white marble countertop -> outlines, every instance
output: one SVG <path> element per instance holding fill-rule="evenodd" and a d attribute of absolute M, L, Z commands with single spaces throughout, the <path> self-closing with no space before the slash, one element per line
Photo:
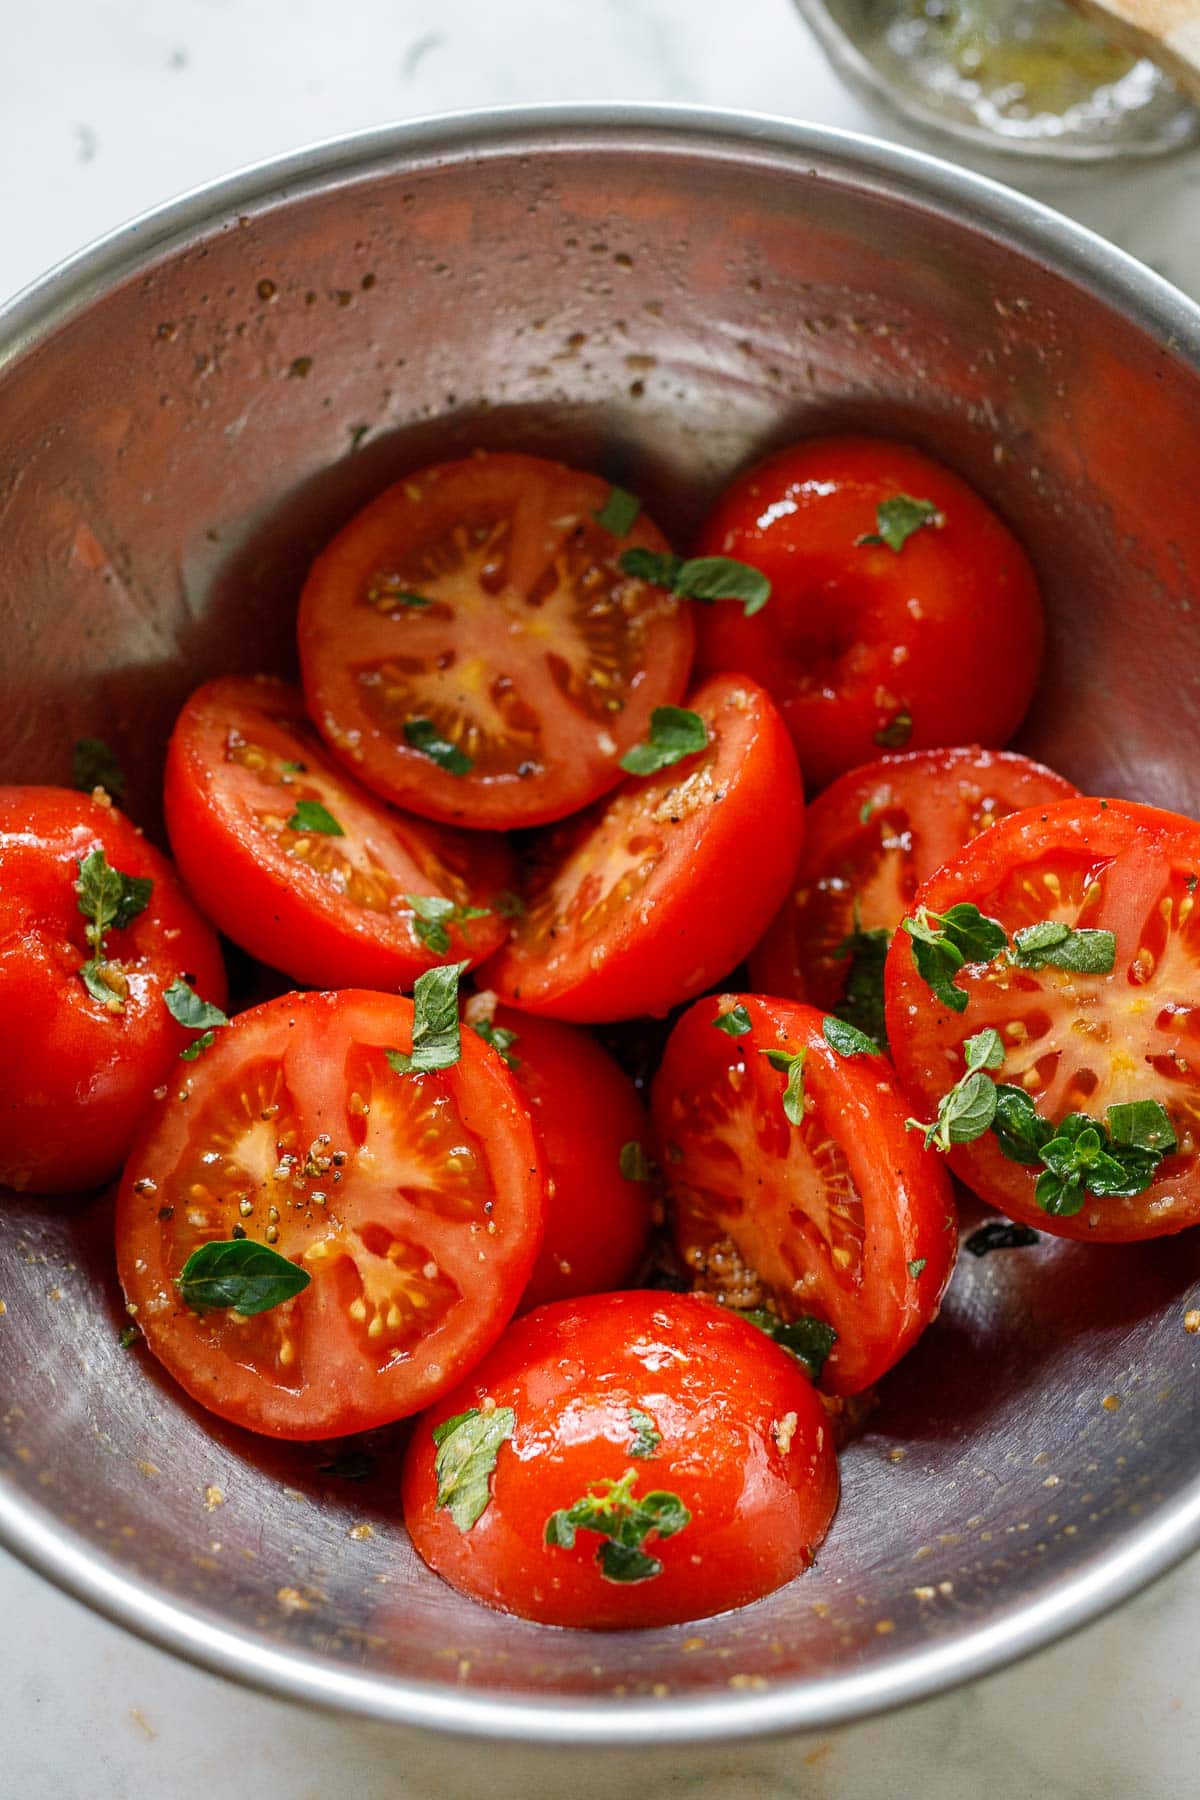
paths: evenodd
<path fill-rule="evenodd" d="M 230 1687 L 148 1648 L 81 1609 L 0 1554 L 0 1609 L 6 1645 L 0 1694 L 0 1764 L 4 1790 L 19 1800 L 203 1800 L 228 1787 L 295 1800 L 346 1794 L 357 1800 L 422 1800 L 487 1792 L 495 1800 L 636 1793 L 640 1799 L 770 1800 L 787 1795 L 837 1800 L 962 1800 L 986 1792 L 992 1800 L 1150 1800 L 1192 1791 L 1200 1755 L 1200 1702 L 1193 1621 L 1200 1601 L 1200 1561 L 1194 1561 L 1113 1617 L 1022 1666 L 918 1708 L 823 1737 L 664 1756 L 544 1753 L 452 1742 L 307 1713 Z M 129 215 L 241 165 L 334 134 L 430 112 L 511 102 L 622 99 L 733 106 L 883 131 L 839 86 L 784 0 L 363 0 L 61 0 L 57 6 L 25 7 L 0 75 L 0 299 Z M 1200 155 L 1040 192 L 1200 296 Z"/>

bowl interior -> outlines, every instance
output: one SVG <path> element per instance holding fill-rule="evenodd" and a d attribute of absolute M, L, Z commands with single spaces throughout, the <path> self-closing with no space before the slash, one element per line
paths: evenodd
<path fill-rule="evenodd" d="M 68 781 L 72 740 L 92 732 L 112 742 L 129 775 L 131 811 L 155 833 L 159 755 L 176 708 L 198 680 L 221 671 L 291 670 L 294 603 L 309 557 L 362 501 L 402 470 L 477 445 L 529 447 L 597 468 L 637 493 L 682 546 L 712 493 L 746 458 L 799 433 L 860 427 L 914 439 L 956 466 L 1008 516 L 1035 557 L 1050 610 L 1050 647 L 1023 743 L 1088 788 L 1200 811 L 1196 734 L 1200 647 L 1189 572 L 1200 566 L 1200 515 L 1183 484 L 1200 461 L 1200 332 L 1163 289 L 1136 311 L 1127 277 L 1066 227 L 1041 226 L 1041 254 L 1007 202 L 916 159 L 778 127 L 546 121 L 418 130 L 356 145 L 178 209 L 16 309 L 0 357 L 0 780 Z M 1200 1273 L 1197 1235 L 1121 1251 L 1056 1243 L 962 1260 L 940 1320 L 882 1390 L 880 1406 L 844 1457 L 844 1499 L 814 1571 L 754 1608 L 679 1630 L 599 1636 L 542 1629 L 489 1614 L 453 1594 L 416 1561 L 395 1515 L 399 1430 L 377 1436 L 368 1474 L 333 1448 L 272 1446 L 204 1417 L 158 1376 L 145 1351 L 121 1350 L 108 1204 L 51 1204 L 7 1195 L 0 1213 L 0 1526 L 12 1544 L 123 1618 L 219 1665 L 322 1698 L 433 1723 L 612 1736 L 820 1722 L 980 1666 L 1088 1608 L 1175 1552 L 1200 1474 L 1195 1339 L 1181 1318 Z"/>

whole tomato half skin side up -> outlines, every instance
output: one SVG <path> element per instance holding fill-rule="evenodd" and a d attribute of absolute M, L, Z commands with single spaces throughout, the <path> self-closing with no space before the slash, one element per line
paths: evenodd
<path fill-rule="evenodd" d="M 507 946 L 485 967 L 484 980 L 518 1010 L 579 1022 L 604 1022 L 647 1014 L 659 1016 L 724 977 L 753 946 L 792 882 L 803 839 L 803 787 L 795 755 L 779 714 L 761 686 L 729 674 L 705 682 L 687 701 L 709 728 L 709 747 L 651 776 L 630 778 L 614 796 L 535 845 L 524 908 Z"/>
<path fill-rule="evenodd" d="M 170 1015 L 163 996 L 182 975 L 207 1002 L 224 1007 L 226 977 L 215 933 L 193 906 L 170 864 L 117 809 L 94 798 L 55 787 L 0 787 L 0 1106 L 4 1120 L 0 1185 L 42 1193 L 70 1193 L 94 1188 L 117 1174 L 156 1087 L 174 1075 L 180 1054 L 195 1037 Z M 153 882 L 147 905 L 127 926 L 104 932 L 105 957 L 128 985 L 119 1010 L 94 998 L 79 973 L 92 954 L 79 908 L 79 864 L 99 848 L 111 870 Z"/>
<path fill-rule="evenodd" d="M 540 1308 L 513 1325 L 489 1358 L 414 1428 L 403 1477 L 404 1519 L 419 1554 L 445 1580 L 485 1605 L 545 1623 L 595 1629 L 663 1626 L 712 1615 L 763 1597 L 807 1569 L 837 1507 L 838 1475 L 831 1428 L 818 1398 L 798 1364 L 752 1326 L 699 1297 L 627 1291 Z M 670 1538 L 647 1537 L 643 1550 L 662 1566 L 658 1574 L 632 1581 L 606 1579 L 597 1559 L 602 1537 L 581 1528 L 572 1547 L 546 1543 L 546 1521 L 600 1484 L 627 1480 L 635 1498 L 658 1492 L 675 1496 L 691 1517 Z M 433 1429 L 457 1414 L 484 1407 L 513 1409 L 512 1436 L 499 1445 L 486 1506 L 472 1528 L 462 1532 L 438 1502 Z"/>
<path fill-rule="evenodd" d="M 396 1073 L 384 1053 L 411 1049 L 413 1003 L 405 997 L 350 991 L 285 995 L 238 1016 L 155 1109 L 127 1163 L 116 1206 L 117 1257 L 122 1286 L 150 1350 L 195 1400 L 234 1424 L 281 1439 L 324 1439 L 373 1428 L 427 1407 L 487 1352 L 520 1302 L 539 1248 L 544 1212 L 544 1175 L 527 1108 L 504 1064 L 468 1029 L 463 1029 L 461 1059 L 448 1069 L 416 1075 Z M 298 1295 L 248 1319 L 226 1309 L 196 1311 L 185 1304 L 177 1284 L 190 1254 L 208 1242 L 228 1242 L 241 1234 L 299 1265 L 312 1279 Z"/>

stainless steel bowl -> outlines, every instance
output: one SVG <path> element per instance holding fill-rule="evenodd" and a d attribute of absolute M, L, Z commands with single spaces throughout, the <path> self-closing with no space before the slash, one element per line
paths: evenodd
<path fill-rule="evenodd" d="M 0 779 L 64 780 L 73 738 L 90 730 L 114 742 L 130 773 L 133 811 L 154 829 L 158 756 L 175 707 L 200 677 L 289 664 L 296 588 L 311 553 L 363 500 L 402 468 L 476 444 L 529 446 L 599 467 L 639 493 L 682 544 L 712 491 L 748 456 L 801 432 L 851 426 L 914 437 L 952 461 L 1008 514 L 1035 555 L 1051 611 L 1050 654 L 1025 742 L 1086 786 L 1200 811 L 1200 628 L 1190 573 L 1200 567 L 1200 310 L 1114 249 L 1026 200 L 934 161 L 857 138 L 761 119 L 611 107 L 443 120 L 355 138 L 234 178 L 133 225 L 44 281 L 0 317 Z M 478 1610 L 419 1566 L 396 1518 L 396 1439 L 383 1435 L 372 1479 L 345 1480 L 328 1449 L 266 1445 L 198 1414 L 137 1349 L 121 1350 L 108 1209 L 8 1198 L 0 1215 L 0 1539 L 36 1568 L 131 1629 L 225 1674 L 300 1698 L 388 1719 L 559 1742 L 685 1741 L 842 1721 L 979 1675 L 1094 1616 L 1162 1572 L 1200 1541 L 1199 1348 L 1182 1318 L 1200 1279 L 1200 1233 L 1127 1251 L 1054 1243 L 962 1262 L 940 1321 L 885 1387 L 879 1409 L 845 1457 L 842 1510 L 816 1570 L 756 1607 L 686 1629 L 604 1637 L 539 1628 Z"/>

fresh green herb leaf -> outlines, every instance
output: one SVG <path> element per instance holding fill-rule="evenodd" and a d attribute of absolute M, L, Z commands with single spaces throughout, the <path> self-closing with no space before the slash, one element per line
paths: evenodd
<path fill-rule="evenodd" d="M 1040 1163 L 1042 1146 L 1053 1136 L 1053 1127 L 1038 1114 L 1032 1100 L 1024 1089 L 1006 1084 L 997 1084 L 997 1109 L 992 1128 L 1003 1154 L 1010 1160 L 1031 1166 Z"/>
<path fill-rule="evenodd" d="M 631 1456 L 640 1459 L 652 1458 L 662 1442 L 662 1437 L 651 1415 L 643 1409 L 636 1407 L 631 1407 L 628 1414 L 630 1427 L 635 1434 L 628 1451 Z"/>
<path fill-rule="evenodd" d="M 772 1048 L 760 1052 L 770 1063 L 772 1067 L 786 1074 L 787 1078 L 782 1100 L 784 1114 L 793 1125 L 800 1125 L 804 1115 L 805 1102 L 803 1076 L 806 1051 L 802 1049 L 794 1054 Z"/>
<path fill-rule="evenodd" d="M 940 1100 L 935 1119 L 928 1123 L 912 1119 L 906 1120 L 906 1128 L 923 1131 L 925 1148 L 934 1147 L 945 1153 L 955 1144 L 972 1142 L 982 1136 L 992 1125 L 998 1106 L 997 1088 L 987 1071 L 1001 1067 L 1004 1060 L 1004 1048 L 998 1033 L 991 1027 L 964 1042 L 963 1048 L 966 1072 Z"/>
<path fill-rule="evenodd" d="M 1002 1067 L 1005 1059 L 1005 1050 L 999 1034 L 994 1028 L 989 1027 L 964 1042 L 963 1048 L 966 1065 L 969 1071 L 982 1070 L 995 1070 Z"/>
<path fill-rule="evenodd" d="M 752 1022 L 748 1011 L 744 1005 L 740 1003 L 728 1011 L 719 1013 L 711 1020 L 713 1027 L 734 1038 L 749 1034 L 752 1029 Z"/>
<path fill-rule="evenodd" d="M 772 1339 L 801 1363 L 814 1383 L 820 1379 L 825 1363 L 837 1340 L 838 1333 L 831 1325 L 811 1315 L 802 1315 L 793 1321 L 785 1321 L 764 1308 L 742 1313 L 743 1318 Z"/>
<path fill-rule="evenodd" d="M 408 744 L 451 774 L 461 776 L 467 774 L 473 766 L 473 761 L 456 745 L 441 736 L 433 722 L 427 718 L 418 717 L 406 720 L 403 727 L 405 738 Z"/>
<path fill-rule="evenodd" d="M 1130 1103 L 1109 1105 L 1106 1112 L 1106 1123 L 1114 1147 L 1126 1147 L 1153 1152 L 1160 1157 L 1175 1153 L 1178 1147 L 1177 1136 L 1164 1107 L 1155 1099 Z"/>
<path fill-rule="evenodd" d="M 1027 1226 L 1000 1220 L 987 1221 L 965 1239 L 965 1249 L 976 1258 L 981 1257 L 995 1250 L 1032 1246 L 1040 1241 L 1039 1232 Z"/>
<path fill-rule="evenodd" d="M 432 1429 L 435 1447 L 436 1509 L 449 1511 L 452 1522 L 464 1534 L 473 1528 L 491 1500 L 490 1479 L 496 1466 L 500 1446 L 512 1436 L 517 1415 L 512 1407 L 496 1407 L 486 1414 L 477 1407 L 451 1417 Z"/>
<path fill-rule="evenodd" d="M 207 1242 L 191 1253 L 184 1265 L 176 1284 L 184 1304 L 196 1311 L 232 1309 L 247 1317 L 260 1314 L 303 1292 L 310 1285 L 310 1273 L 266 1245 L 247 1238 L 236 1240 Z"/>
<path fill-rule="evenodd" d="M 652 1166 L 646 1155 L 643 1145 L 634 1139 L 622 1145 L 619 1155 L 619 1169 L 623 1177 L 629 1180 L 640 1182 L 649 1182 L 652 1178 Z"/>
<path fill-rule="evenodd" d="M 118 1341 L 121 1348 L 126 1349 L 132 1346 L 142 1335 L 139 1327 L 135 1324 L 129 1324 L 120 1331 Z"/>
<path fill-rule="evenodd" d="M 72 754 L 72 782 L 76 789 L 90 794 L 97 787 L 103 788 L 115 801 L 122 801 L 126 785 L 124 774 L 111 748 L 101 739 L 85 736 L 75 743 Z"/>
<path fill-rule="evenodd" d="M 675 706 L 661 706 L 653 709 L 648 740 L 631 748 L 620 760 L 620 767 L 629 773 L 640 776 L 652 774 L 706 748 L 708 741 L 707 726 L 697 713 Z"/>
<path fill-rule="evenodd" d="M 228 1021 L 227 1015 L 218 1007 L 202 999 L 182 977 L 178 977 L 165 991 L 163 997 L 166 1007 L 177 1023 L 188 1029 L 203 1031 L 226 1025 Z"/>
<path fill-rule="evenodd" d="M 872 800 L 868 800 L 859 808 L 859 820 L 860 824 L 865 825 L 868 823 L 874 810 L 875 802 Z"/>
<path fill-rule="evenodd" d="M 411 1054 L 388 1048 L 384 1053 L 390 1067 L 399 1074 L 432 1072 L 453 1066 L 459 1061 L 461 1050 L 458 992 L 459 981 L 468 964 L 466 960 L 453 964 L 439 965 L 424 972 L 414 984 L 414 1017 Z"/>
<path fill-rule="evenodd" d="M 622 571 L 631 577 L 667 588 L 681 596 L 708 603 L 720 600 L 742 601 L 746 617 L 753 616 L 765 606 L 771 594 L 770 580 L 758 570 L 736 560 L 724 557 L 703 557 L 686 561 L 669 552 L 658 552 L 635 546 L 622 554 L 619 560 Z"/>
<path fill-rule="evenodd" d="M 215 1032 L 211 1029 L 204 1032 L 190 1044 L 180 1051 L 180 1060 L 195 1061 L 210 1048 L 215 1040 Z"/>
<path fill-rule="evenodd" d="M 925 526 L 941 527 L 944 520 L 935 503 L 901 493 L 881 501 L 876 508 L 876 532 L 861 536 L 855 541 L 859 545 L 884 545 L 898 555 L 910 537 Z"/>
<path fill-rule="evenodd" d="M 300 833 L 309 833 L 339 837 L 345 835 L 343 827 L 319 801 L 301 799 L 297 801 L 293 812 L 287 821 L 287 829 Z"/>
<path fill-rule="evenodd" d="M 392 606 L 402 606 L 406 608 L 417 610 L 430 608 L 435 603 L 431 597 L 409 590 L 389 590 L 387 594 L 388 603 Z"/>
<path fill-rule="evenodd" d="M 989 961 L 1007 947 L 1007 935 L 999 922 L 982 914 L 972 902 L 959 902 L 942 914 L 933 913 L 923 906 L 902 921 L 902 927 L 912 940 L 914 962 L 918 973 L 938 999 L 955 1011 L 962 1012 L 968 1004 L 968 995 L 956 985 L 953 978 L 966 964 Z"/>
<path fill-rule="evenodd" d="M 920 1258 L 909 1261 L 907 1265 L 909 1275 L 914 1279 L 919 1278 L 927 1265 L 927 1258 Z"/>
<path fill-rule="evenodd" d="M 621 487 L 613 485 L 610 489 L 603 506 L 594 515 L 597 523 L 617 537 L 622 538 L 628 535 L 641 510 L 641 501 L 634 495 Z"/>
<path fill-rule="evenodd" d="M 836 960 L 850 959 L 843 996 L 833 1010 L 835 1015 L 862 1032 L 883 1048 L 887 1046 L 883 983 L 883 975 L 891 934 L 885 927 L 862 929 L 856 918 L 855 929 L 839 943 L 833 954 Z"/>
<path fill-rule="evenodd" d="M 603 1540 L 594 1558 L 605 1580 L 624 1583 L 650 1579 L 662 1573 L 662 1562 L 646 1553 L 643 1546 L 653 1533 L 662 1541 L 682 1531 L 691 1521 L 691 1514 L 676 1494 L 655 1490 L 638 1499 L 633 1492 L 638 1472 L 631 1467 L 619 1481 L 603 1480 L 592 1484 L 586 1495 L 568 1508 L 559 1509 L 547 1518 L 543 1539 L 550 1547 L 573 1548 L 578 1530 L 595 1531 Z"/>
<path fill-rule="evenodd" d="M 855 1026 L 836 1016 L 826 1015 L 822 1023 L 822 1032 L 826 1042 L 838 1055 L 848 1058 L 863 1054 L 879 1055 L 879 1046 L 874 1040 Z"/>
<path fill-rule="evenodd" d="M 445 897 L 410 894 L 406 894 L 402 896 L 413 911 L 412 929 L 417 937 L 432 953 L 440 955 L 448 952 L 450 947 L 449 929 L 482 917 L 490 916 L 490 909 L 459 904 Z"/>
<path fill-rule="evenodd" d="M 1035 1184 L 1035 1200 L 1051 1216 L 1073 1216 L 1081 1210 L 1089 1193 L 1096 1197 L 1132 1197 L 1144 1192 L 1154 1179 L 1160 1160 L 1176 1148 L 1176 1135 L 1162 1104 L 1153 1100 L 1110 1106 L 1104 1123 L 1082 1113 L 1069 1114 L 1055 1126 L 1040 1116 L 1029 1096 L 1020 1088 L 1002 1085 L 997 1088 L 997 1109 L 992 1128 L 1002 1152 L 1009 1160 L 1042 1169 Z"/>
<path fill-rule="evenodd" d="M 502 890 L 493 897 L 494 910 L 503 918 L 513 919 L 525 916 L 527 910 L 524 901 L 520 895 L 510 890 Z"/>
<path fill-rule="evenodd" d="M 481 1019 L 472 1026 L 475 1034 L 496 1051 L 511 1070 L 515 1070 L 520 1065 L 520 1059 L 513 1053 L 511 1048 L 519 1039 L 519 1033 L 513 1029 L 496 1026 L 491 1020 Z"/>
<path fill-rule="evenodd" d="M 888 749 L 900 749 L 910 741 L 913 730 L 913 718 L 911 712 L 906 709 L 901 709 L 872 733 L 873 742 L 881 747 Z"/>
<path fill-rule="evenodd" d="M 1018 967 L 1039 969 L 1047 965 L 1078 973 L 1104 974 L 1112 971 L 1115 961 L 1115 936 L 1110 930 L 1074 929 L 1059 921 L 1045 921 L 1016 931 L 1010 953 L 1012 962 Z"/>
<path fill-rule="evenodd" d="M 97 848 L 77 863 L 78 879 L 75 885 L 78 909 L 87 922 L 84 935 L 92 951 L 91 957 L 80 967 L 79 974 L 89 994 L 109 1011 L 120 1012 L 128 987 L 123 973 L 106 959 L 104 938 L 108 929 L 123 929 L 146 909 L 153 886 L 152 878 L 128 876 L 109 866 L 102 848 Z"/>

